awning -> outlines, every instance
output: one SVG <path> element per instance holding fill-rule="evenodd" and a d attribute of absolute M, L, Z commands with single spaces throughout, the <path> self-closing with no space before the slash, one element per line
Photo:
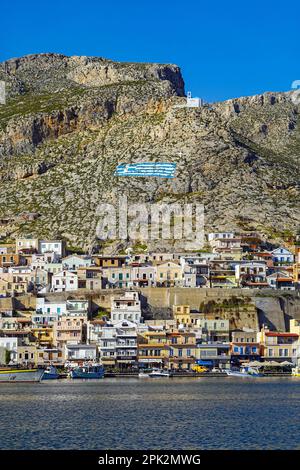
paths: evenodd
<path fill-rule="evenodd" d="M 258 361 L 251 361 L 249 362 L 243 362 L 242 365 L 252 367 L 261 367 L 266 364 Z"/>
<path fill-rule="evenodd" d="M 202 360 L 196 360 L 196 364 L 205 366 L 206 365 L 213 365 L 213 362 L 209 360 L 208 361 Z"/>
<path fill-rule="evenodd" d="M 158 359 L 152 358 L 148 358 L 150 359 L 139 359 L 139 363 L 161 363 L 163 362 L 162 359 L 156 358 Z"/>
<path fill-rule="evenodd" d="M 265 361 L 267 362 L 263 362 L 262 365 L 263 366 L 280 367 L 289 365 L 293 365 L 293 363 L 286 361 L 282 362 L 272 361 Z"/>

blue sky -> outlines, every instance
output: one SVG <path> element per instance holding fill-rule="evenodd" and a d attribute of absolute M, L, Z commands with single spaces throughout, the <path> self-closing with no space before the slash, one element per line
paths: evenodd
<path fill-rule="evenodd" d="M 55 52 L 70 55 L 93 55 L 124 61 L 175 63 L 181 67 L 186 85 L 186 90 L 209 101 L 219 100 L 269 91 L 288 91 L 293 80 L 300 79 L 300 49 L 299 45 L 300 17 L 300 1 L 283 2 L 269 1 L 217 0 L 209 2 L 198 0 L 111 0 L 35 1 L 3 0 L 0 6 L 0 61 L 32 53 L 45 52 Z"/>

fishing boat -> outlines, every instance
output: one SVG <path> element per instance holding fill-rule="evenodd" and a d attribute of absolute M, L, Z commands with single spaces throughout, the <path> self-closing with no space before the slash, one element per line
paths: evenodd
<path fill-rule="evenodd" d="M 169 371 L 161 369 L 152 369 L 152 370 L 148 372 L 142 371 L 139 374 L 139 378 L 161 378 L 159 377 L 168 378 L 172 376 L 172 375 Z"/>
<path fill-rule="evenodd" d="M 96 364 L 91 365 L 87 364 L 80 367 L 77 367 L 71 370 L 69 376 L 73 379 L 99 379 L 104 378 L 104 369 L 102 365 Z"/>
<path fill-rule="evenodd" d="M 239 370 L 235 370 L 229 369 L 231 370 L 225 370 L 225 371 L 228 376 L 241 377 L 262 377 L 263 375 L 264 374 L 260 373 L 258 369 L 254 368 L 245 368 L 245 367 Z"/>
<path fill-rule="evenodd" d="M 0 382 L 8 382 L 12 383 L 19 382 L 40 382 L 44 373 L 44 369 L 39 368 L 29 369 L 20 369 L 14 368 L 16 369 L 0 369 Z"/>
<path fill-rule="evenodd" d="M 60 376 L 57 370 L 54 366 L 50 366 L 46 368 L 42 377 L 42 380 L 50 380 L 59 379 Z"/>

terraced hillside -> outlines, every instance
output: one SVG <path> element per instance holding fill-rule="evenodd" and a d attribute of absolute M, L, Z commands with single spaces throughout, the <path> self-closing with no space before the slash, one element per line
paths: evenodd
<path fill-rule="evenodd" d="M 41 54 L 11 60 L 0 64 L 0 80 L 6 81 L 7 103 L 0 106 L 0 234 L 3 239 L 10 239 L 19 234 L 46 237 L 64 236 L 74 248 L 89 248 L 99 243 L 94 234 L 98 220 L 97 207 L 101 202 L 117 203 L 119 194 L 127 194 L 129 202 L 197 202 L 205 204 L 205 229 L 254 229 L 277 241 L 293 236 L 299 227 L 300 213 L 300 149 L 299 106 L 292 102 L 290 93 L 272 93 L 226 101 L 194 109 L 177 106 L 185 103 L 184 84 L 179 67 L 172 65 L 117 63 L 102 58 L 70 57 L 53 54 Z M 177 162 L 176 177 L 172 180 L 153 178 L 116 178 L 113 173 L 117 164 L 152 160 Z M 125 248 L 126 243 L 106 242 L 106 251 Z M 155 242 L 155 248 L 168 249 L 173 243 L 166 241 Z M 175 249 L 180 249 L 180 242 L 175 242 Z M 151 242 L 147 241 L 143 245 L 151 248 Z"/>

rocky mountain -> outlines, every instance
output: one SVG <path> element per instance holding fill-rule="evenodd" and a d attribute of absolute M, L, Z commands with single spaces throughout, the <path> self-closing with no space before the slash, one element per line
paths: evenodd
<path fill-rule="evenodd" d="M 117 203 L 119 194 L 126 194 L 129 202 L 202 202 L 205 207 L 205 231 L 219 229 L 256 230 L 275 242 L 293 236 L 300 226 L 300 155 L 299 104 L 295 104 L 290 93 L 272 93 L 230 100 L 194 108 L 185 107 L 184 83 L 179 67 L 168 64 L 120 63 L 97 57 L 68 57 L 57 54 L 37 54 L 9 60 L 0 64 L 0 79 L 6 83 L 6 105 L 0 105 L 0 235 L 7 240 L 19 234 L 45 237 L 65 237 L 74 248 L 88 248 L 99 243 L 95 235 L 99 215 L 96 209 L 101 202 Z M 142 161 L 171 161 L 177 163 L 176 178 L 168 180 L 155 178 L 118 178 L 113 174 L 118 163 L 130 163 Z M 110 251 L 124 248 L 127 243 L 105 242 L 105 250 Z M 170 248 L 171 242 L 146 242 L 147 248 Z M 174 242 L 174 249 L 180 249 L 180 242 Z"/>

